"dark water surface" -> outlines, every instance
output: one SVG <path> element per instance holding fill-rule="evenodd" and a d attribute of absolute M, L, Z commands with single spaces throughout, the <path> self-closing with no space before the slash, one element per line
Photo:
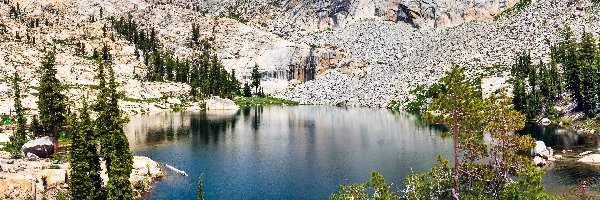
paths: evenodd
<path fill-rule="evenodd" d="M 439 132 L 422 125 L 415 116 L 404 114 L 392 113 L 384 109 L 354 108 L 343 108 L 320 106 L 273 107 L 249 107 L 236 111 L 217 111 L 155 114 L 133 117 L 126 128 L 131 147 L 136 155 L 146 156 L 163 164 L 169 164 L 188 173 L 190 177 L 182 177 L 165 168 L 167 175 L 162 181 L 157 182 L 147 199 L 196 199 L 199 174 L 204 173 L 205 199 L 327 199 L 331 193 L 337 192 L 339 185 L 350 182 L 363 182 L 369 179 L 372 170 L 380 171 L 395 191 L 403 190 L 403 178 L 412 172 L 419 173 L 426 171 L 432 167 L 438 154 L 451 159 L 451 139 L 440 138 Z M 575 155 L 585 150 L 598 150 L 600 144 L 598 136 L 579 134 L 552 126 L 545 127 L 529 125 L 522 133 L 528 133 L 555 149 L 555 154 L 564 154 L 567 158 L 548 167 L 543 181 L 549 194 L 565 196 L 569 199 L 580 199 L 579 183 L 584 179 L 588 180 L 591 190 L 600 190 L 600 167 L 576 163 Z"/>
<path fill-rule="evenodd" d="M 132 118 L 126 129 L 130 143 L 135 155 L 146 156 L 163 164 L 169 164 L 188 173 L 190 177 L 182 177 L 166 169 L 168 176 L 154 185 L 154 189 L 146 199 L 195 199 L 197 194 L 198 175 L 204 173 L 203 180 L 206 199 L 327 199 L 331 193 L 337 192 L 339 185 L 349 182 L 363 182 L 369 179 L 371 171 L 376 170 L 383 174 L 388 183 L 393 183 L 393 190 L 402 190 L 403 177 L 412 172 L 424 172 L 434 165 L 436 156 L 440 154 L 447 156 L 451 155 L 451 139 L 441 139 L 436 131 L 419 125 L 415 117 L 403 114 L 393 114 L 383 109 L 379 110 L 364 108 L 347 109 L 332 107 L 308 106 L 268 107 L 244 108 L 238 112 L 216 111 L 189 113 L 166 113 L 141 116 Z"/>

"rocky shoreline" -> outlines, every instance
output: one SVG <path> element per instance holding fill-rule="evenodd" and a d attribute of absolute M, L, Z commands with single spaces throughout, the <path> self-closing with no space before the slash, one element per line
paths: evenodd
<path fill-rule="evenodd" d="M 57 161 L 53 161 L 49 159 L 36 160 L 16 159 L 10 159 L 10 155 L 6 152 L 0 152 L 0 191 L 0 198 L 5 199 L 24 199 L 30 197 L 34 199 L 54 199 L 59 196 L 67 194 L 68 190 L 68 183 L 69 163 Z M 139 198 L 144 194 L 151 190 L 153 183 L 161 179 L 164 175 L 158 163 L 146 157 L 134 156 L 133 170 L 130 176 L 131 183 Z M 105 185 L 108 180 L 108 176 L 105 172 L 104 162 L 102 162 L 102 169 L 101 176 Z"/>

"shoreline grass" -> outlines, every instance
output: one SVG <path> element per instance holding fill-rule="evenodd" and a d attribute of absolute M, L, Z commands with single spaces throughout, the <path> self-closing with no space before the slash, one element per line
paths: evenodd
<path fill-rule="evenodd" d="M 241 97 L 234 100 L 235 103 L 240 106 L 244 106 L 263 105 L 299 105 L 299 102 L 288 100 L 271 97 L 263 97 L 265 98 L 259 97 Z"/>

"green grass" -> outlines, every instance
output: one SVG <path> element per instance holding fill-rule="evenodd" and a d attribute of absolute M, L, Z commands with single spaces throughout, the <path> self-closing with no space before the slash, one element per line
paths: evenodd
<path fill-rule="evenodd" d="M 234 102 L 238 105 L 242 106 L 263 105 L 298 105 L 299 103 L 295 101 L 280 99 L 279 98 L 267 97 L 263 98 L 259 97 L 242 97 L 234 100 Z"/>
<path fill-rule="evenodd" d="M 61 167 L 57 165 L 51 165 L 50 164 L 49 169 L 61 169 Z"/>
<path fill-rule="evenodd" d="M 151 98 L 143 99 L 139 99 L 128 97 L 124 97 L 123 100 L 129 102 L 146 103 L 155 103 L 161 100 L 161 98 Z"/>

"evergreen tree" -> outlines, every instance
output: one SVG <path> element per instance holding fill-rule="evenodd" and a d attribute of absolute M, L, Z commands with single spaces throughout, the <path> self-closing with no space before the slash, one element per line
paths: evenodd
<path fill-rule="evenodd" d="M 425 113 L 425 119 L 430 122 L 435 123 L 439 123 L 447 125 L 450 129 L 450 133 L 444 133 L 444 135 L 452 135 L 453 140 L 454 156 L 453 186 L 452 195 L 456 198 L 460 198 L 461 188 L 459 179 L 463 174 L 465 178 L 471 179 L 472 175 L 460 172 L 464 171 L 468 171 L 468 168 L 461 168 L 461 165 L 471 165 L 474 161 L 483 157 L 483 153 L 485 146 L 480 142 L 484 137 L 476 131 L 481 129 L 482 114 L 481 110 L 483 110 L 485 106 L 479 92 L 473 84 L 473 82 L 464 76 L 464 69 L 458 66 L 454 66 L 441 81 L 446 88 L 444 93 L 439 94 L 437 98 L 432 99 L 428 107 L 428 112 Z M 433 115 L 429 113 L 437 113 L 440 115 Z M 464 160 L 460 160 L 464 155 Z"/>
<path fill-rule="evenodd" d="M 78 120 L 75 113 L 72 112 L 67 119 L 67 130 L 72 136 L 72 142 L 69 148 L 70 170 L 68 183 L 70 195 L 73 199 L 84 199 L 93 200 L 102 199 L 102 180 L 100 176 L 100 164 L 95 137 L 95 129 L 92 122 L 93 122 L 89 114 L 87 103 L 84 101 Z"/>
<path fill-rule="evenodd" d="M 117 91 L 117 84 L 115 81 L 114 72 L 110 66 L 109 69 L 109 81 L 107 85 L 108 89 L 108 97 L 107 106 L 102 112 L 103 117 L 99 117 L 98 119 L 107 119 L 107 121 L 99 121 L 105 126 L 104 139 L 103 143 L 101 144 L 106 158 L 106 163 L 109 180 L 106 186 L 107 195 L 107 199 L 111 200 L 114 199 L 133 199 L 134 195 L 129 178 L 132 171 L 133 157 L 129 148 L 129 144 L 123 129 L 124 119 L 118 105 L 118 100 L 122 98 L 122 94 Z"/>
<path fill-rule="evenodd" d="M 198 200 L 204 200 L 203 183 L 203 175 L 202 173 L 199 177 L 198 190 Z"/>
<path fill-rule="evenodd" d="M 558 58 L 563 65 L 564 71 L 565 72 L 566 88 L 571 94 L 571 95 L 577 104 L 576 110 L 579 110 L 583 109 L 583 99 L 581 91 L 581 76 L 580 67 L 577 62 L 577 47 L 578 45 L 573 38 L 571 29 L 567 26 L 563 34 L 563 42 L 559 45 L 558 50 Z"/>
<path fill-rule="evenodd" d="M 251 91 L 250 85 L 247 83 L 245 83 L 243 89 L 243 93 L 244 97 L 250 97 L 252 96 Z"/>
<path fill-rule="evenodd" d="M 35 136 L 37 136 L 41 131 L 40 123 L 37 115 L 33 115 L 32 118 L 32 120 L 29 131 Z"/>
<path fill-rule="evenodd" d="M 521 112 L 525 112 L 526 111 L 527 99 L 527 95 L 524 82 L 523 79 L 517 78 L 519 77 L 514 77 L 512 82 L 513 84 L 513 103 L 514 109 Z"/>
<path fill-rule="evenodd" d="M 42 74 L 39 82 L 40 84 L 38 106 L 43 131 L 52 133 L 54 148 L 54 153 L 58 152 L 59 143 L 58 145 L 59 129 L 63 126 L 65 118 L 64 116 L 66 105 L 65 107 L 66 96 L 60 92 L 63 92 L 63 87 L 59 80 L 55 76 L 57 72 L 54 65 L 55 59 L 55 52 L 51 51 L 45 54 L 45 56 L 42 62 Z"/>
<path fill-rule="evenodd" d="M 10 137 L 10 141 L 8 145 L 7 144 L 8 149 L 12 152 L 14 156 L 18 155 L 22 146 L 26 141 L 26 123 L 25 112 L 22 106 L 20 98 L 20 85 L 19 87 L 20 78 L 15 71 L 12 81 L 12 85 L 14 100 L 14 108 L 16 116 L 17 129 L 15 133 Z"/>
<path fill-rule="evenodd" d="M 594 65 L 590 64 L 586 61 L 582 61 L 580 64 L 580 72 L 581 82 L 580 87 L 581 95 L 583 103 L 583 110 L 588 118 L 594 117 L 596 112 L 597 98 L 597 93 L 596 89 L 597 79 L 595 75 L 599 69 Z"/>
<path fill-rule="evenodd" d="M 252 85 L 254 86 L 255 90 L 255 94 L 258 94 L 258 90 L 261 84 L 260 84 L 262 77 L 262 76 L 259 71 L 259 67 L 256 63 L 254 67 L 253 67 L 251 76 L 252 78 Z"/>

